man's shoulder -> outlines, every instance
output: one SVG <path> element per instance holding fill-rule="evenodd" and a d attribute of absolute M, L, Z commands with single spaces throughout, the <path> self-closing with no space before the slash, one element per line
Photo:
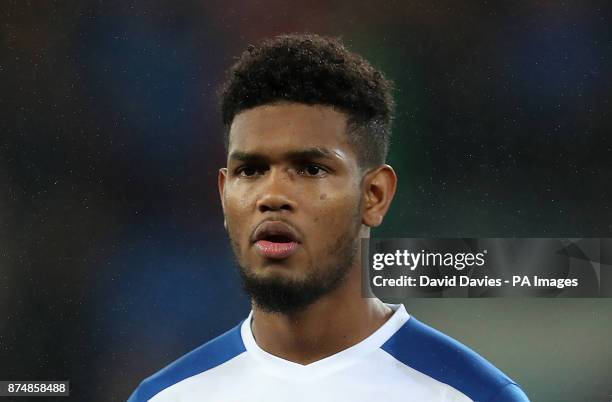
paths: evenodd
<path fill-rule="evenodd" d="M 402 363 L 412 368 L 454 388 L 467 396 L 473 401 L 492 402 L 525 402 L 529 401 L 518 385 L 501 371 L 477 353 L 454 339 L 418 321 L 414 317 L 410 317 L 407 322 L 380 348 Z"/>
<path fill-rule="evenodd" d="M 131 395 L 128 402 L 143 402 L 148 400 L 163 390 L 188 378 L 218 366 L 232 359 L 245 351 L 245 347 L 241 336 L 240 329 L 242 322 L 230 330 L 193 350 L 141 382 L 137 389 Z"/>

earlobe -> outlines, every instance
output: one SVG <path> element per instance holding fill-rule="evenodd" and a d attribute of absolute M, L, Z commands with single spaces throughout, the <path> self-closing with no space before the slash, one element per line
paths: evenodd
<path fill-rule="evenodd" d="M 364 183 L 364 209 L 362 219 L 362 223 L 369 227 L 376 227 L 381 224 L 395 193 L 397 182 L 397 177 L 392 167 L 385 164 L 367 174 Z"/>

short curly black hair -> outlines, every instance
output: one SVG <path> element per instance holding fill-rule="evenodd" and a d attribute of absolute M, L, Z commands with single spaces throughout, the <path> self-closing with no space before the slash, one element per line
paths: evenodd
<path fill-rule="evenodd" d="M 235 116 L 242 111 L 258 106 L 281 102 L 293 102 L 306 104 L 331 106 L 347 115 L 347 129 L 351 143 L 355 146 L 361 167 L 371 167 L 385 163 L 388 149 L 394 110 L 394 103 L 392 94 L 393 84 L 361 56 L 351 52 L 343 45 L 340 39 L 311 34 L 286 34 L 262 41 L 257 45 L 249 45 L 229 71 L 226 80 L 218 91 L 223 122 L 225 129 L 225 143 L 228 147 L 230 127 Z"/>

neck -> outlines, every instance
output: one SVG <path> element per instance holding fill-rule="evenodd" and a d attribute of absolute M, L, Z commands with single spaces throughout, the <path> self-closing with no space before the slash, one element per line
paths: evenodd
<path fill-rule="evenodd" d="M 339 352 L 358 343 L 376 331 L 392 314 L 392 310 L 378 299 L 361 297 L 360 269 L 353 269 L 348 275 L 343 285 L 306 308 L 302 311 L 291 314 L 268 313 L 253 305 L 252 331 L 259 347 L 278 357 L 301 364 L 308 364 Z"/>

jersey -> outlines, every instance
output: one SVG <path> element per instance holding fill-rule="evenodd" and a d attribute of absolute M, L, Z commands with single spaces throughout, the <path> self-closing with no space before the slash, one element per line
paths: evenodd
<path fill-rule="evenodd" d="M 382 400 L 389 402 L 529 402 L 528 398 L 517 384 L 481 356 L 455 340 L 424 324 L 408 314 L 403 305 L 389 305 L 395 312 L 379 329 L 362 341 L 336 354 L 306 365 L 296 364 L 273 355 L 258 347 L 251 330 L 252 311 L 248 318 L 231 330 L 194 350 L 142 382 L 127 402 L 208 402 L 288 402 L 334 401 L 369 402 Z"/>

